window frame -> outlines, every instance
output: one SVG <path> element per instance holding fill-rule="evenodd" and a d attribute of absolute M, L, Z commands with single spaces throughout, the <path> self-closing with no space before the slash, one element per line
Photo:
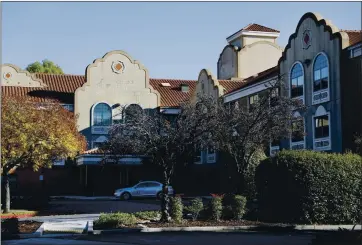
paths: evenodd
<path fill-rule="evenodd" d="M 332 140 L 331 133 L 331 128 L 332 126 L 331 121 L 331 117 L 330 112 L 325 109 L 323 105 L 319 105 L 315 113 L 312 118 L 313 120 L 312 125 L 313 123 L 313 150 L 320 151 L 324 151 L 331 150 L 332 148 L 332 143 L 331 138 Z M 315 138 L 316 123 L 314 119 L 320 117 L 321 116 L 328 116 L 329 133 L 329 137 Z M 316 143 L 321 142 L 323 141 L 329 141 L 329 145 L 328 146 L 316 147 Z"/>
<path fill-rule="evenodd" d="M 293 118 L 295 118 L 291 123 L 291 128 L 292 126 L 293 121 L 297 121 L 295 119 L 304 121 L 303 122 L 303 131 L 304 133 L 303 140 L 293 142 L 292 137 L 293 132 L 290 133 L 289 142 L 291 151 L 292 149 L 293 151 L 293 146 L 303 145 L 303 147 L 299 149 L 306 149 L 306 137 L 305 133 L 306 129 L 306 122 L 305 117 L 301 115 L 297 110 L 296 112 L 294 112 Z"/>
<path fill-rule="evenodd" d="M 290 85 L 289 92 L 289 97 L 293 99 L 297 99 L 302 100 L 303 104 L 305 103 L 305 70 L 302 62 L 298 61 L 297 61 L 293 63 L 289 71 L 289 87 Z M 292 97 L 292 73 L 293 69 L 296 65 L 300 65 L 302 69 L 303 77 L 303 95 L 295 97 Z"/>
<path fill-rule="evenodd" d="M 112 126 L 113 120 L 112 121 L 113 117 L 112 107 L 106 102 L 102 102 L 104 101 L 100 102 L 99 102 L 93 105 L 92 109 L 92 113 L 91 124 L 93 126 L 104 127 L 108 127 Z M 108 106 L 110 110 L 111 114 L 110 121 L 110 125 L 96 125 L 95 122 L 95 110 L 98 105 L 101 105 L 99 104 L 104 104 Z"/>
<path fill-rule="evenodd" d="M 326 102 L 330 100 L 330 62 L 328 57 L 326 53 L 324 52 L 320 52 L 318 53 L 317 53 L 313 60 L 312 65 L 312 75 L 311 73 L 312 80 L 312 105 L 319 104 Z M 326 88 L 315 91 L 314 89 L 315 77 L 314 78 L 315 71 L 314 67 L 317 60 L 317 59 L 320 55 L 325 57 L 324 58 L 326 59 L 327 63 L 327 72 L 328 76 L 327 79 L 327 83 L 328 87 Z M 314 99 L 314 97 L 320 95 L 320 96 L 325 93 L 327 93 L 327 96 L 324 98 L 318 99 Z"/>

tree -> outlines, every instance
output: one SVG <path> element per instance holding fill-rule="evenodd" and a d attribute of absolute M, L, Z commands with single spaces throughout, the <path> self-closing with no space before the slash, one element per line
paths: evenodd
<path fill-rule="evenodd" d="M 207 103 L 211 103 L 218 109 L 209 111 L 211 114 L 207 123 L 210 127 L 208 132 L 211 136 L 215 149 L 226 153 L 232 157 L 234 165 L 238 174 L 236 181 L 237 192 L 241 192 L 243 189 L 244 178 L 250 174 L 248 169 L 255 155 L 261 148 L 265 149 L 273 141 L 289 136 L 291 132 L 291 122 L 293 119 L 293 112 L 296 110 L 304 110 L 304 106 L 297 101 L 284 96 L 279 96 L 278 93 L 284 85 L 282 77 L 278 77 L 276 81 L 270 82 L 265 85 L 266 89 L 248 106 L 241 100 L 231 104 L 226 104 L 221 100 L 208 100 Z M 300 128 L 302 125 L 298 124 L 293 132 L 301 132 Z M 199 116 L 204 117 L 201 113 Z"/>
<path fill-rule="evenodd" d="M 136 105 L 131 105 L 121 109 L 124 119 L 123 123 L 114 125 L 110 131 L 109 138 L 102 148 L 105 152 L 104 162 L 116 161 L 124 155 L 131 154 L 141 155 L 161 167 L 163 174 L 162 180 L 163 188 L 163 193 L 161 201 L 161 207 L 162 213 L 161 220 L 166 223 L 170 220 L 168 187 L 174 174 L 176 166 L 180 164 L 187 164 L 194 157 L 194 141 L 196 133 L 196 126 L 199 122 L 195 119 L 206 120 L 202 118 L 196 118 L 196 112 L 192 104 L 182 104 L 181 113 L 172 117 L 163 114 L 156 109 L 152 111 L 146 112 Z"/>
<path fill-rule="evenodd" d="M 26 68 L 27 71 L 31 73 L 41 73 L 58 74 L 64 74 L 63 70 L 57 65 L 53 62 L 49 60 L 45 59 L 41 63 L 37 61 L 28 65 Z"/>
<path fill-rule="evenodd" d="M 76 127 L 74 115 L 55 102 L 44 104 L 35 103 L 24 98 L 3 97 L 1 111 L 1 174 L 4 181 L 6 200 L 4 212 L 9 212 L 10 208 L 10 198 L 9 175 L 15 172 L 18 167 L 29 167 L 36 171 L 43 167 L 47 167 L 51 165 L 54 160 L 77 156 L 76 155 L 85 149 L 86 143 L 85 138 L 78 131 Z"/>

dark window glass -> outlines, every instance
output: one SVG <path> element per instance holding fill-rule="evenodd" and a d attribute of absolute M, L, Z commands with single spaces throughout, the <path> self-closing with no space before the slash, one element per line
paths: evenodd
<path fill-rule="evenodd" d="M 317 91 L 328 88 L 328 76 L 329 78 L 328 69 L 328 63 L 327 59 L 324 54 L 319 54 L 316 58 L 313 69 L 314 73 L 314 87 L 313 85 L 314 91 Z"/>
<path fill-rule="evenodd" d="M 260 99 L 259 98 L 258 94 L 254 94 L 256 95 L 249 96 L 249 109 L 250 111 L 253 110 L 253 107 L 255 103 L 258 103 L 256 102 Z"/>
<path fill-rule="evenodd" d="M 157 183 L 150 183 L 149 182 L 148 187 L 158 187 L 161 186 Z"/>
<path fill-rule="evenodd" d="M 322 115 L 324 116 L 315 117 L 315 138 L 320 138 L 329 137 L 329 116 L 327 115 Z"/>
<path fill-rule="evenodd" d="M 134 104 L 130 104 L 125 110 L 125 118 L 126 122 L 129 121 L 133 120 L 142 115 L 143 111 L 143 110 L 140 105 Z"/>
<path fill-rule="evenodd" d="M 304 126 L 303 119 L 298 119 L 292 122 L 292 142 L 295 142 L 304 141 Z"/>
<path fill-rule="evenodd" d="M 93 114 L 93 124 L 96 126 L 110 126 L 112 122 L 112 110 L 110 106 L 104 103 L 98 103 L 94 109 Z"/>
<path fill-rule="evenodd" d="M 304 77 L 303 70 L 301 64 L 298 63 L 293 66 L 291 73 L 290 81 L 291 85 L 291 96 L 292 98 L 296 97 L 303 96 Z"/>

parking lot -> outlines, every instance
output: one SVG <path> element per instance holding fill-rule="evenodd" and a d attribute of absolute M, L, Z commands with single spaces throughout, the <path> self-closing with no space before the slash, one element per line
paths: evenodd
<path fill-rule="evenodd" d="M 131 200 L 129 201 L 111 200 L 104 201 L 100 200 L 54 200 L 50 202 L 49 212 L 53 213 L 66 214 L 95 214 L 105 212 L 135 212 L 147 210 L 160 210 L 160 201 L 152 199 L 144 199 L 142 200 Z"/>

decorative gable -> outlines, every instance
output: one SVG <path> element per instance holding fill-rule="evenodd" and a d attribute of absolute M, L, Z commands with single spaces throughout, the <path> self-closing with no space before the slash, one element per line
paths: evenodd
<path fill-rule="evenodd" d="M 21 70 L 20 68 L 14 65 L 10 64 L 5 64 L 1 66 L 1 86 L 5 86 L 26 87 L 46 87 L 46 84 L 43 83 L 42 80 L 35 77 L 35 74 L 30 74 L 29 72 Z"/>

